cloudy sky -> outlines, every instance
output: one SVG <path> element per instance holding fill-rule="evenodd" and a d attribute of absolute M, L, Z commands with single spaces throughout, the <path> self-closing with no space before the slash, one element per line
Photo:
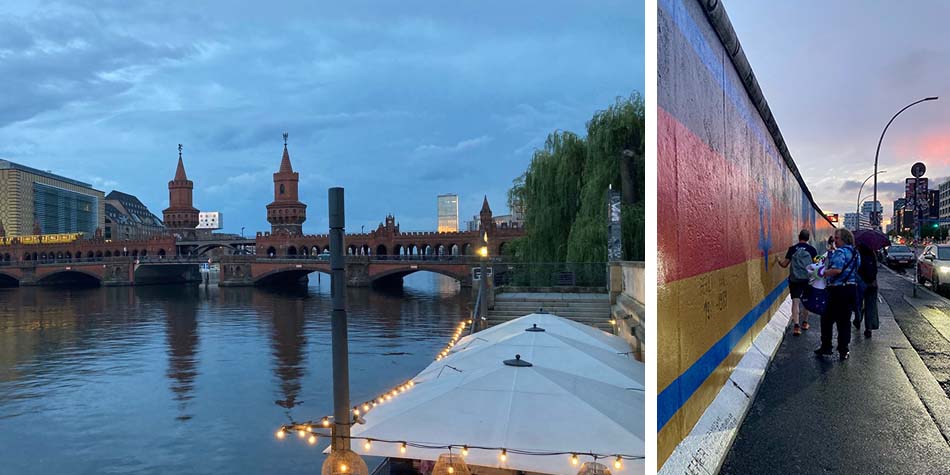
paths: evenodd
<path fill-rule="evenodd" d="M 292 163 L 301 176 L 301 200 L 309 205 L 305 232 L 326 232 L 326 188 L 346 186 L 348 230 L 373 227 L 392 211 L 406 230 L 435 230 L 437 193 L 459 193 L 462 219 L 476 214 L 486 193 L 496 214 L 506 213 L 505 193 L 549 132 L 558 129 L 583 132 L 586 120 L 621 96 L 644 90 L 643 3 L 631 0 L 480 2 L 248 2 L 243 6 L 231 1 L 89 1 L 49 2 L 17 0 L 0 4 L 0 76 L 5 90 L 0 95 L 0 157 L 91 183 L 107 193 L 114 189 L 137 195 L 158 215 L 168 205 L 167 182 L 174 176 L 178 142 L 183 144 L 187 174 L 195 183 L 195 207 L 224 212 L 226 232 L 266 230 L 265 205 L 272 200 L 272 174 L 279 167 L 283 132 L 288 131 Z"/>
<path fill-rule="evenodd" d="M 930 96 L 941 96 L 940 101 L 920 103 L 901 114 L 888 129 L 880 152 L 879 169 L 888 171 L 879 176 L 879 198 L 885 206 L 885 217 L 892 215 L 892 201 L 903 194 L 903 184 L 916 160 L 926 163 L 932 188 L 950 176 L 950 34 L 945 21 L 950 17 L 950 3 L 938 1 L 896 2 L 764 2 L 749 0 L 725 0 L 726 9 L 794 158 L 819 205 L 827 212 L 854 212 L 860 183 L 873 172 L 875 150 L 882 130 L 892 115 L 909 103 Z M 870 180 L 862 195 L 871 188 Z"/>

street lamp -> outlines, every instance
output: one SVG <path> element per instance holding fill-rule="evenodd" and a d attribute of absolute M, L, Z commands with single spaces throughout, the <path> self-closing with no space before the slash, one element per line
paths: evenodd
<path fill-rule="evenodd" d="M 857 202 L 856 209 L 856 214 L 858 214 L 858 218 L 857 222 L 856 229 L 860 229 L 860 206 L 861 194 L 863 187 L 870 178 L 874 177 L 878 174 L 886 173 L 886 171 L 877 171 L 873 174 L 867 177 L 864 181 L 859 189 Z M 872 209 L 872 214 L 876 219 L 877 212 L 876 198 L 873 205 L 872 203 L 873 211 Z"/>
<path fill-rule="evenodd" d="M 889 120 L 881 134 L 875 155 L 874 174 L 874 192 L 873 201 L 877 203 L 877 180 L 876 176 L 878 172 L 878 161 L 879 153 L 884 136 L 888 128 L 898 115 L 907 109 L 921 102 L 938 100 L 938 97 L 935 96 L 922 99 L 909 104 L 900 110 Z M 880 230 L 880 222 L 875 211 L 874 216 L 875 219 L 871 226 L 877 226 L 878 230 Z"/>

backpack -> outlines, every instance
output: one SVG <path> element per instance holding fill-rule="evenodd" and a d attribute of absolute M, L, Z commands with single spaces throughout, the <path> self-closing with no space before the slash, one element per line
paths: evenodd
<path fill-rule="evenodd" d="M 813 258 L 805 246 L 798 246 L 791 259 L 791 267 L 789 280 L 793 282 L 809 282 L 809 277 L 808 266 L 813 263 Z"/>

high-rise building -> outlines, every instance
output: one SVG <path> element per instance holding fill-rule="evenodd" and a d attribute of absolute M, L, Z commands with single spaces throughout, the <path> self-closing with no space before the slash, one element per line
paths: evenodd
<path fill-rule="evenodd" d="M 95 189 L 89 184 L 5 160 L 0 160 L 0 221 L 7 236 L 19 236 L 30 235 L 37 231 L 46 234 L 71 233 L 80 232 L 93 236 L 97 228 L 103 228 L 105 220 L 104 193 Z"/>
<path fill-rule="evenodd" d="M 941 221 L 950 220 L 950 180 L 947 180 L 939 185 L 938 191 L 939 193 L 939 202 L 938 217 Z M 941 228 L 946 228 L 950 227 L 950 223 L 941 223 Z"/>
<path fill-rule="evenodd" d="M 165 228 L 160 219 L 155 215 L 135 196 L 114 190 L 105 196 L 105 220 L 104 235 L 105 239 L 145 239 L 151 236 L 164 234 Z"/>
<path fill-rule="evenodd" d="M 861 213 L 845 213 L 844 227 L 850 230 L 863 229 L 868 229 L 871 227 L 868 215 Z"/>
<path fill-rule="evenodd" d="M 458 198 L 458 194 L 443 194 L 437 196 L 438 225 L 437 232 L 459 232 Z"/>

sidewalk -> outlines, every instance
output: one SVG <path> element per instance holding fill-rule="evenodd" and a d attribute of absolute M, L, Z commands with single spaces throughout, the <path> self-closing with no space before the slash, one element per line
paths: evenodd
<path fill-rule="evenodd" d="M 883 268 L 879 274 L 883 294 L 889 300 L 880 305 L 880 329 L 868 340 L 859 332 L 852 331 L 851 358 L 842 362 L 835 356 L 819 358 L 812 353 L 819 345 L 819 318 L 811 318 L 812 329 L 797 338 L 788 330 L 769 368 L 752 405 L 721 468 L 721 474 L 808 474 L 817 473 L 950 474 L 950 401 L 895 321 L 892 306 L 902 313 L 898 317 L 915 321 L 916 309 L 950 308 L 950 302 L 924 290 L 918 299 L 909 300 L 912 288 L 909 282 Z"/>

